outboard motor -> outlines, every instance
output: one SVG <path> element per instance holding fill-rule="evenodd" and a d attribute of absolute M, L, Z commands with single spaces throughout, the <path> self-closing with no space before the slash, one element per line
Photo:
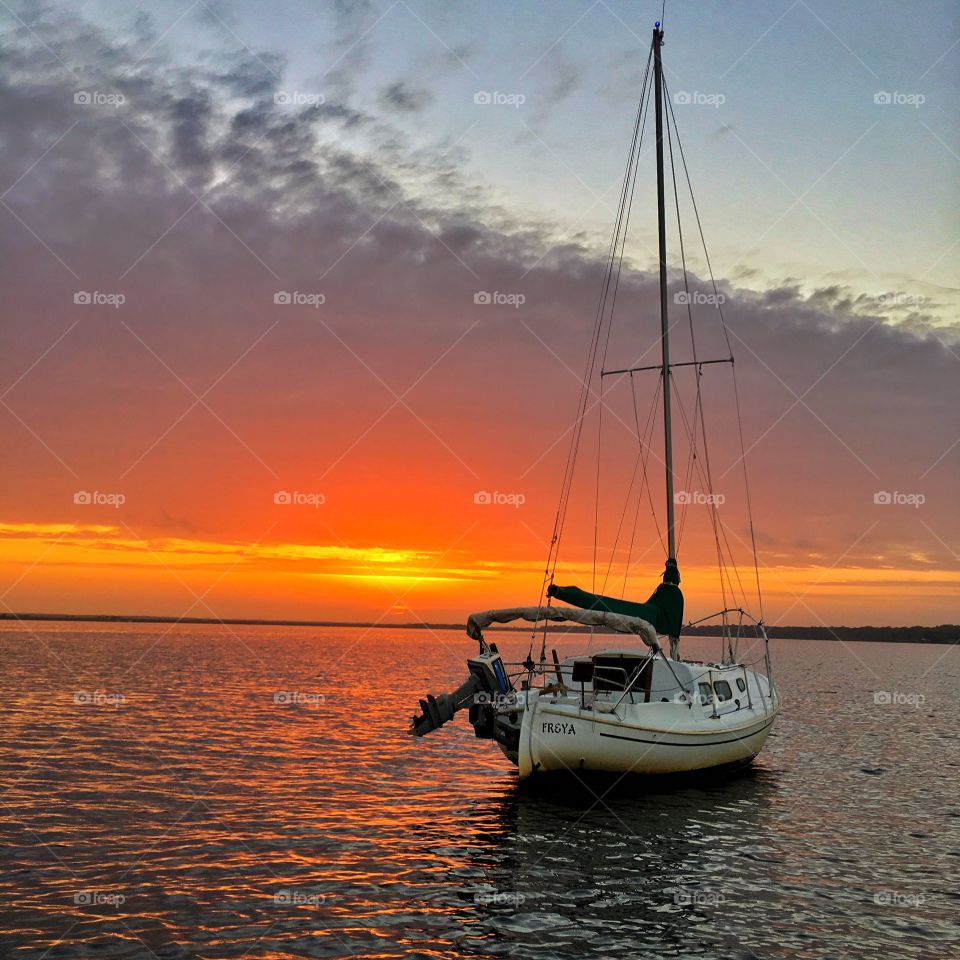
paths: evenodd
<path fill-rule="evenodd" d="M 478 721 L 485 726 L 488 722 L 492 732 L 486 735 L 492 738 L 493 706 L 512 690 L 500 655 L 494 643 L 488 649 L 477 656 L 468 659 L 469 679 L 452 693 L 435 696 L 429 695 L 419 701 L 422 713 L 414 717 L 410 731 L 412 735 L 421 736 L 440 727 L 453 718 L 456 712 L 467 706 L 471 706 L 471 719 L 479 736 L 483 736 Z M 483 707 L 489 708 L 485 713 Z"/>

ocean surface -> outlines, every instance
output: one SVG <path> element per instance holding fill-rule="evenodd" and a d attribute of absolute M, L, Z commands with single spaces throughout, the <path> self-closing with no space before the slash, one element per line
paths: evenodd
<path fill-rule="evenodd" d="M 774 641 L 771 648 L 785 711 L 751 773 L 721 780 L 658 786 L 560 783 L 538 791 L 519 786 L 514 770 L 491 742 L 476 740 L 464 718 L 418 742 L 405 734 L 419 697 L 458 686 L 475 643 L 448 631 L 71 624 L 0 627 L 0 956 L 18 958 L 553 958 L 951 958 L 960 956 L 960 650 L 943 646 Z M 508 659 L 523 659 L 528 638 L 514 632 L 498 638 Z M 718 640 L 685 640 L 688 655 L 717 654 Z M 559 652 L 574 653 L 586 638 L 566 637 Z"/>

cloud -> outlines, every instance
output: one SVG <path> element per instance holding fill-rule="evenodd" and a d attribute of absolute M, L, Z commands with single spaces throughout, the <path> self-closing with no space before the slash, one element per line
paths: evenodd
<path fill-rule="evenodd" d="M 399 80 L 387 86 L 381 93 L 380 102 L 389 109 L 397 110 L 404 113 L 410 113 L 419 112 L 432 101 L 433 95 L 427 90 L 413 88 L 409 83 L 403 80 Z"/>

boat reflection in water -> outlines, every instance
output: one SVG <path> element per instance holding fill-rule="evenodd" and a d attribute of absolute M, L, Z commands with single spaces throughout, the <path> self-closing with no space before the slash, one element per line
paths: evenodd
<path fill-rule="evenodd" d="M 652 783 L 635 778 L 582 781 L 574 775 L 526 784 L 505 777 L 501 789 L 473 810 L 469 851 L 462 866 L 453 868 L 447 878 L 462 906 L 469 905 L 459 946 L 476 950 L 479 955 L 544 956 L 618 955 L 655 945 L 660 956 L 688 956 L 705 948 L 727 957 L 738 944 L 721 918 L 749 913 L 756 905 L 743 891 L 756 888 L 756 871 L 763 871 L 765 825 L 776 788 L 773 774 L 760 767 L 692 784 L 690 778 Z M 739 915 L 729 929 L 743 928 L 746 918 Z M 439 831 L 433 834 L 434 842 L 444 843 Z"/>

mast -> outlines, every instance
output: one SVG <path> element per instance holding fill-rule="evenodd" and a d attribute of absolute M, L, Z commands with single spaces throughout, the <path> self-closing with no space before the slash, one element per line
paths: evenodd
<path fill-rule="evenodd" d="M 654 25 L 653 36 L 656 138 L 657 191 L 658 199 L 659 276 L 660 290 L 661 342 L 663 390 L 666 511 L 668 534 L 668 560 L 676 560 L 674 501 L 674 479 L 672 437 L 667 283 L 665 200 L 664 158 L 663 151 L 663 93 L 661 48 L 663 41 L 663 31 L 659 21 Z"/>

